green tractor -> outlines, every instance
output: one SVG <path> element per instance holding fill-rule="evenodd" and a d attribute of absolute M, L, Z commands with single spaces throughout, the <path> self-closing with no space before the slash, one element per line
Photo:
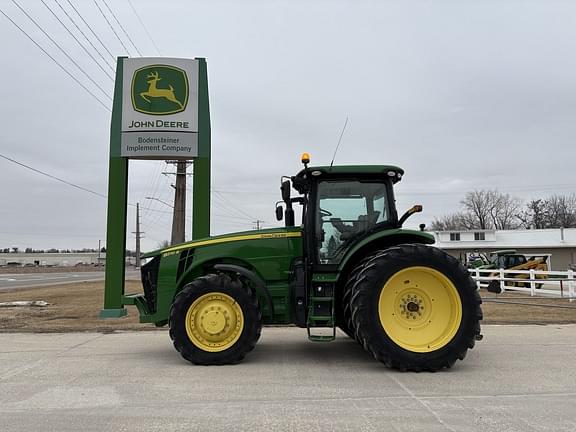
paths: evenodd
<path fill-rule="evenodd" d="M 399 218 L 396 211 L 393 187 L 403 177 L 403 170 L 394 166 L 330 166 L 308 167 L 309 155 L 303 154 L 304 169 L 295 176 L 282 178 L 281 186 L 282 200 L 276 204 L 276 218 L 285 221 L 285 227 L 216 236 L 169 247 L 142 255 L 149 261 L 141 268 L 144 293 L 124 296 L 124 303 L 138 306 L 141 321 L 170 326 L 169 333 L 175 347 L 185 359 L 195 364 L 214 365 L 238 363 L 254 348 L 260 336 L 262 324 L 292 324 L 306 329 L 311 341 L 331 341 L 335 339 L 337 327 L 360 344 L 378 360 L 388 366 L 402 370 L 433 371 L 450 367 L 480 340 L 481 300 L 475 284 L 461 264 L 443 251 L 428 245 L 434 244 L 434 237 L 422 231 L 403 229 L 402 225 L 411 214 L 422 210 L 416 205 Z M 302 224 L 295 226 L 295 206 L 301 206 Z M 299 195 L 291 197 L 292 187 Z"/>

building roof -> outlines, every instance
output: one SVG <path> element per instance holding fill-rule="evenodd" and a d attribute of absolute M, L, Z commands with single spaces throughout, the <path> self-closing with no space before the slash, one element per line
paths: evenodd
<path fill-rule="evenodd" d="M 440 231 L 432 232 L 436 240 L 436 246 L 445 249 L 486 249 L 531 248 L 576 248 L 576 228 L 562 228 L 558 229 L 511 230 L 504 230 Z M 486 238 L 484 240 L 478 239 L 482 237 Z M 458 236 L 461 240 L 455 240 Z"/>

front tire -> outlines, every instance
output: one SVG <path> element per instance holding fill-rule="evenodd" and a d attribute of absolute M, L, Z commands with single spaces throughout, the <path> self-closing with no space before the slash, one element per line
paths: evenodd
<path fill-rule="evenodd" d="M 423 245 L 407 244 L 387 249 L 363 265 L 352 290 L 351 303 L 352 319 L 358 340 L 376 359 L 393 368 L 416 371 L 433 371 L 451 367 L 458 359 L 463 360 L 468 350 L 474 347 L 476 338 L 480 336 L 481 300 L 474 282 L 458 261 L 439 249 Z"/>
<path fill-rule="evenodd" d="M 261 314 L 256 295 L 239 280 L 234 280 L 226 274 L 210 274 L 196 279 L 182 289 L 175 298 L 170 311 L 170 336 L 177 351 L 179 351 L 183 358 L 195 364 L 210 365 L 232 364 L 241 361 L 247 353 L 253 350 L 260 336 L 262 324 Z"/>

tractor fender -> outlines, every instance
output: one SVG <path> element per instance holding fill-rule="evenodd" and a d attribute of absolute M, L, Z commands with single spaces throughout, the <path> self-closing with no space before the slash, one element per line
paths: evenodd
<path fill-rule="evenodd" d="M 409 243 L 430 244 L 434 244 L 435 240 L 434 236 L 426 232 L 397 228 L 399 229 L 389 229 L 374 233 L 366 237 L 354 245 L 345 255 L 339 266 L 339 272 L 354 264 L 368 254 L 379 249 L 384 249 L 396 245 Z"/>
<path fill-rule="evenodd" d="M 259 275 L 252 271 L 246 268 L 239 265 L 229 264 L 215 264 L 213 268 L 217 270 L 228 272 L 237 273 L 249 279 L 255 286 L 258 293 L 262 295 L 266 298 L 267 303 L 271 316 L 275 317 L 274 306 L 271 295 L 265 283 Z"/>

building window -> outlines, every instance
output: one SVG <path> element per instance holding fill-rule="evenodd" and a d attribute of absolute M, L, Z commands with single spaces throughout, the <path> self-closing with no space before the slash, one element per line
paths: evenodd
<path fill-rule="evenodd" d="M 450 233 L 450 241 L 460 241 L 460 233 Z"/>
<path fill-rule="evenodd" d="M 485 233 L 483 232 L 475 232 L 474 235 L 474 240 L 478 241 L 479 240 L 485 240 Z"/>

